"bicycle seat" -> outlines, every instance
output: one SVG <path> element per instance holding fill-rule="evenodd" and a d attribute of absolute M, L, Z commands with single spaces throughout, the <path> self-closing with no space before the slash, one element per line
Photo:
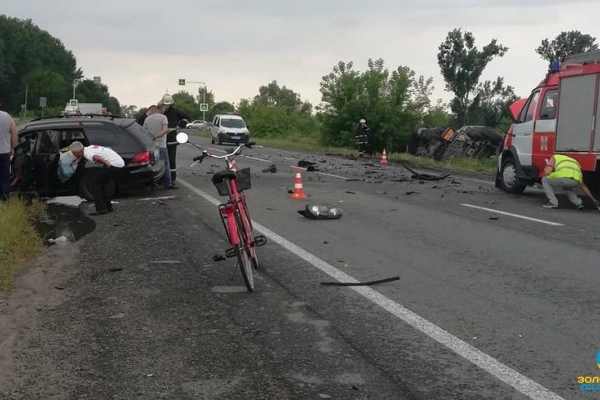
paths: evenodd
<path fill-rule="evenodd" d="M 216 173 L 212 176 L 212 180 L 213 184 L 218 184 L 223 183 L 226 179 L 230 180 L 238 178 L 235 172 L 230 170 L 224 170 Z"/>

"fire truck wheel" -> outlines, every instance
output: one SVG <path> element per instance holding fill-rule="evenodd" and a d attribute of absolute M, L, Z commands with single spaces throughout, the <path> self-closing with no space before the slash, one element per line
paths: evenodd
<path fill-rule="evenodd" d="M 517 169 L 513 159 L 512 158 L 508 158 L 503 161 L 500 176 L 500 182 L 503 190 L 508 193 L 517 194 L 522 194 L 526 187 L 527 186 L 522 184 L 518 184 L 517 175 Z"/>

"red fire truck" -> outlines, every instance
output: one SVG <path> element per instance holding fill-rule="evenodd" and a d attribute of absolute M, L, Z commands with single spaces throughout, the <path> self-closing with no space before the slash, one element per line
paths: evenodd
<path fill-rule="evenodd" d="M 510 106 L 514 121 L 507 132 L 498 157 L 498 169 L 496 177 L 496 186 L 509 193 L 522 193 L 526 187 L 540 182 L 542 172 L 546 164 L 546 160 L 556 153 L 564 154 L 574 158 L 580 163 L 586 184 L 596 194 L 600 189 L 600 50 L 565 57 L 561 64 L 533 90 L 528 98 L 519 100 Z"/>

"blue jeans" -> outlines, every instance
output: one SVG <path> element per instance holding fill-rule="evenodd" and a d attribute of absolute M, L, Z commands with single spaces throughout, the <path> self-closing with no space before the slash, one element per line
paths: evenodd
<path fill-rule="evenodd" d="M 159 148 L 160 158 L 164 161 L 165 167 L 165 172 L 162 179 L 164 186 L 165 189 L 168 188 L 172 185 L 170 169 L 169 157 L 167 148 Z"/>
<path fill-rule="evenodd" d="M 9 196 L 10 188 L 10 153 L 4 153 L 0 155 L 0 201 L 7 201 Z"/>

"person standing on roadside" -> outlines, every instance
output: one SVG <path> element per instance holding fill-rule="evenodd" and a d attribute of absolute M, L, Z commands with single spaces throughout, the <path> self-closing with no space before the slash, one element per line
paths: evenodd
<path fill-rule="evenodd" d="M 9 197 L 11 179 L 11 158 L 14 154 L 14 150 L 17 145 L 18 139 L 17 127 L 15 121 L 10 114 L 2 110 L 3 106 L 1 98 L 0 100 L 0 201 L 7 201 Z"/>
<path fill-rule="evenodd" d="M 359 153 L 359 157 L 364 157 L 365 152 L 367 152 L 369 143 L 368 138 L 369 128 L 366 123 L 366 119 L 360 119 L 360 120 L 355 132 L 355 136 L 357 147 Z"/>
<path fill-rule="evenodd" d="M 176 156 L 178 143 L 176 137 L 179 128 L 178 124 L 180 120 L 185 119 L 190 120 L 189 116 L 174 107 L 174 100 L 172 96 L 168 94 L 165 94 L 159 103 L 165 106 L 164 114 L 167 118 L 169 131 L 167 135 L 167 147 L 169 158 L 169 162 L 171 174 L 171 183 L 174 189 L 177 177 Z"/>
<path fill-rule="evenodd" d="M 144 124 L 145 119 L 149 116 L 153 114 L 156 108 L 156 105 L 152 105 L 150 106 L 149 106 L 145 113 L 142 114 L 136 121 L 139 125 L 143 126 Z"/>
<path fill-rule="evenodd" d="M 125 164 L 123 159 L 120 155 L 110 148 L 97 145 L 92 145 L 85 147 L 78 141 L 74 141 L 68 148 L 77 159 L 84 158 L 103 167 L 98 169 L 92 176 L 89 183 L 90 190 L 94 199 L 96 211 L 89 215 L 101 215 L 113 211 L 112 203 L 109 195 L 107 194 L 106 189 L 110 180 L 114 178 Z"/>
<path fill-rule="evenodd" d="M 163 161 L 165 166 L 165 171 L 162 178 L 164 187 L 164 189 L 174 189 L 171 180 L 169 157 L 167 147 L 168 121 L 164 113 L 165 106 L 159 104 L 155 109 L 153 113 L 145 119 L 143 126 L 146 129 L 152 134 L 157 143 L 159 150 L 160 157 Z"/>

